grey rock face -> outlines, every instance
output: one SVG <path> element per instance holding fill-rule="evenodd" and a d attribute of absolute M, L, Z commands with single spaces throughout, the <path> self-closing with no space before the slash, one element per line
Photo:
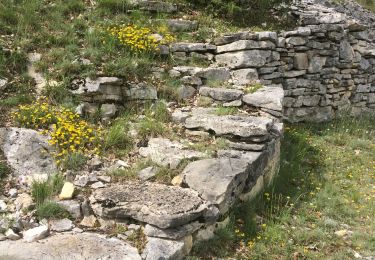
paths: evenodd
<path fill-rule="evenodd" d="M 150 139 L 147 147 L 142 147 L 138 150 L 141 156 L 150 158 L 154 162 L 160 165 L 169 167 L 175 169 L 183 159 L 203 158 L 205 154 L 195 151 L 190 150 L 186 150 L 185 146 L 178 142 L 174 142 L 167 139 L 161 138 L 154 138 Z"/>
<path fill-rule="evenodd" d="M 173 19 L 167 19 L 166 22 L 170 30 L 174 32 L 189 31 L 193 31 L 197 29 L 198 27 L 198 22 L 196 21 L 183 20 Z"/>
<path fill-rule="evenodd" d="M 114 104 L 102 104 L 100 110 L 102 119 L 110 119 L 116 116 L 118 110 L 116 105 Z"/>
<path fill-rule="evenodd" d="M 61 232 L 66 231 L 68 231 L 72 229 L 73 227 L 73 222 L 71 220 L 64 218 L 66 219 L 56 220 L 51 220 L 50 223 L 50 229 L 53 231 Z"/>
<path fill-rule="evenodd" d="M 243 93 L 242 91 L 233 89 L 221 88 L 220 88 L 201 87 L 199 90 L 199 94 L 203 96 L 207 96 L 219 101 L 226 101 L 226 102 L 235 100 L 240 99 Z"/>
<path fill-rule="evenodd" d="M 33 242 L 44 238 L 48 236 L 49 234 L 49 230 L 48 226 L 42 225 L 41 226 L 33 228 L 28 230 L 23 233 L 23 239 L 27 242 Z"/>
<path fill-rule="evenodd" d="M 217 53 L 231 52 L 236 51 L 251 49 L 273 49 L 277 46 L 275 44 L 269 41 L 263 41 L 245 40 L 240 40 L 226 45 L 218 46 L 217 51 Z"/>
<path fill-rule="evenodd" d="M 299 70 L 303 70 L 308 68 L 309 64 L 307 54 L 305 53 L 296 53 L 296 54 L 294 58 L 294 65 L 295 69 Z"/>
<path fill-rule="evenodd" d="M 3 152 L 7 160 L 7 163 L 13 168 L 16 175 L 45 174 L 49 174 L 57 172 L 57 168 L 55 164 L 54 160 L 50 154 L 52 150 L 51 146 L 47 142 L 47 138 L 34 130 L 21 128 L 0 128 L 0 148 Z"/>
<path fill-rule="evenodd" d="M 92 98 L 96 101 L 121 101 L 121 87 L 123 83 L 122 79 L 115 77 L 100 77 L 95 79 L 86 78 L 85 84 L 80 86 L 78 89 L 73 91 L 74 95 L 75 94 L 81 95 L 83 97 Z"/>
<path fill-rule="evenodd" d="M 144 229 L 144 232 L 146 236 L 150 237 L 154 237 L 172 239 L 176 240 L 181 239 L 191 234 L 203 226 L 203 223 L 195 222 L 194 222 L 175 228 L 165 229 L 161 229 L 151 225 L 147 224 Z"/>
<path fill-rule="evenodd" d="M 178 187 L 146 182 L 142 183 L 134 182 L 128 182 L 126 183 L 113 185 L 102 189 L 95 190 L 90 198 L 94 212 L 101 217 L 118 219 L 131 218 L 154 225 L 162 229 L 177 227 L 188 223 L 200 217 L 205 211 L 207 206 L 195 191 Z"/>
<path fill-rule="evenodd" d="M 74 200 L 63 200 L 63 201 L 56 202 L 71 214 L 70 215 L 75 218 L 79 218 L 82 216 L 80 203 Z"/>
<path fill-rule="evenodd" d="M 185 127 L 189 129 L 203 129 L 206 131 L 213 131 L 217 136 L 221 136 L 226 135 L 238 137 L 242 139 L 247 139 L 255 141 L 263 141 L 269 138 L 269 131 L 272 126 L 273 122 L 271 119 L 259 117 L 245 116 L 234 116 L 230 115 L 226 116 L 219 116 L 207 114 L 201 115 L 193 115 L 185 120 Z"/>
<path fill-rule="evenodd" d="M 339 55 L 340 53 L 340 59 L 344 60 L 345 61 L 349 62 L 353 60 L 354 52 L 349 42 L 345 41 L 341 41 L 340 44 Z"/>
<path fill-rule="evenodd" d="M 63 233 L 51 236 L 43 240 L 42 243 L 28 243 L 21 240 L 15 241 L 2 241 L 0 244 L 0 258 L 25 260 L 30 259 L 30 255 L 35 259 L 54 259 L 58 260 L 73 259 L 81 260 L 88 259 L 97 259 L 109 257 L 115 260 L 121 260 L 125 259 L 134 260 L 142 260 L 136 249 L 125 242 L 114 238 L 107 239 L 103 236 L 91 233 L 77 233 L 75 234 Z"/>
<path fill-rule="evenodd" d="M 189 187 L 199 192 L 203 198 L 218 206 L 221 213 L 225 213 L 234 202 L 245 186 L 246 181 L 250 173 L 249 165 L 251 165 L 254 161 L 259 159 L 261 153 L 255 152 L 249 152 L 246 158 L 226 158 L 208 159 L 192 162 L 185 168 L 182 174 L 184 179 L 184 183 Z"/>
<path fill-rule="evenodd" d="M 205 43 L 176 43 L 171 45 L 171 51 L 174 52 L 212 52 L 216 50 L 216 46 L 214 45 L 209 44 Z"/>
<path fill-rule="evenodd" d="M 158 170 L 158 168 L 153 166 L 149 166 L 151 167 L 148 167 L 144 169 L 143 169 L 137 173 L 138 177 L 142 180 L 147 180 L 152 178 L 157 174 Z"/>
<path fill-rule="evenodd" d="M 190 251 L 189 244 L 190 241 L 181 240 L 177 241 L 165 239 L 150 237 L 142 254 L 142 258 L 146 260 L 162 259 L 169 260 L 180 260 Z"/>
<path fill-rule="evenodd" d="M 205 81 L 203 82 L 209 81 L 213 81 L 217 82 L 226 81 L 230 78 L 230 73 L 229 69 L 225 68 L 223 68 L 217 67 L 219 68 L 212 67 L 214 68 L 208 68 L 202 69 L 202 70 L 197 72 L 195 75 L 203 79 Z"/>
<path fill-rule="evenodd" d="M 195 95 L 196 91 L 196 89 L 194 87 L 190 86 L 182 85 L 184 86 L 179 87 L 178 91 L 178 95 L 180 99 L 187 99 L 191 98 Z"/>
<path fill-rule="evenodd" d="M 126 100 L 156 100 L 157 98 L 157 92 L 155 88 L 148 86 L 147 85 L 143 83 L 138 83 L 140 84 L 131 84 L 126 88 L 124 92 L 124 96 Z"/>
<path fill-rule="evenodd" d="M 287 116 L 287 120 L 291 122 L 298 122 L 302 121 L 313 122 L 321 122 L 331 120 L 333 117 L 333 111 L 331 106 L 327 106 L 325 107 L 307 107 L 293 108 L 289 108 L 285 110 L 285 115 Z"/>
<path fill-rule="evenodd" d="M 283 107 L 284 90 L 282 88 L 276 87 L 263 87 L 255 92 L 247 95 L 243 96 L 243 102 L 249 105 L 257 107 L 264 108 L 277 111 L 282 111 Z"/>
<path fill-rule="evenodd" d="M 258 80 L 258 74 L 256 69 L 241 69 L 237 70 L 232 70 L 231 72 L 232 80 L 235 85 L 244 85 L 249 84 Z"/>
<path fill-rule="evenodd" d="M 223 65 L 225 65 L 231 68 L 237 68 L 256 67 L 260 67 L 264 65 L 268 62 L 271 61 L 271 51 L 265 50 L 249 50 L 245 51 L 241 51 L 229 53 L 220 54 L 216 56 L 216 60 L 218 64 Z"/>

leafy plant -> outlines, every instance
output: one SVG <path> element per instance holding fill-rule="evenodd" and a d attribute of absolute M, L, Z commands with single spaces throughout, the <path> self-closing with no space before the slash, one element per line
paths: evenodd
<path fill-rule="evenodd" d="M 70 214 L 60 205 L 55 202 L 51 201 L 47 201 L 42 204 L 38 206 L 36 212 L 36 216 L 40 219 L 52 219 L 50 218 L 57 219 L 66 218 L 70 217 Z"/>

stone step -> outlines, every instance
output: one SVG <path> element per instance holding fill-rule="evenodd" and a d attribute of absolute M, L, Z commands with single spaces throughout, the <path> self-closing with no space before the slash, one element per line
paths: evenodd
<path fill-rule="evenodd" d="M 62 233 L 60 234 L 55 234 L 42 240 L 41 243 L 30 243 L 20 240 L 14 241 L 8 240 L 0 242 L 0 259 L 52 259 L 56 260 L 73 259 L 118 259 L 141 260 L 142 258 L 138 253 L 137 249 L 125 242 L 115 238 L 105 238 L 105 236 L 92 233 Z"/>
<path fill-rule="evenodd" d="M 126 182 L 117 184 L 101 189 L 95 190 L 90 198 L 91 205 L 96 215 L 108 219 L 126 219 L 130 218 L 156 226 L 163 229 L 177 227 L 191 222 L 203 216 L 208 209 L 205 201 L 193 190 L 184 188 L 149 182 Z"/>

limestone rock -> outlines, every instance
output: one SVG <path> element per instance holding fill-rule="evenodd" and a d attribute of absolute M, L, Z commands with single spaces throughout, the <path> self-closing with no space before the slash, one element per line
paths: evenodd
<path fill-rule="evenodd" d="M 6 88 L 8 81 L 7 79 L 1 79 L 0 77 L 0 90 L 4 90 Z"/>
<path fill-rule="evenodd" d="M 149 167 L 148 167 L 144 169 L 143 169 L 137 173 L 138 177 L 142 180 L 147 180 L 152 178 L 157 174 L 158 170 L 158 168 L 153 166 Z"/>
<path fill-rule="evenodd" d="M 283 107 L 283 103 L 284 91 L 282 88 L 276 87 L 263 87 L 255 92 L 250 94 L 245 95 L 242 100 L 245 103 L 252 106 L 269 109 L 277 111 L 282 111 Z"/>
<path fill-rule="evenodd" d="M 23 233 L 23 239 L 27 242 L 33 242 L 44 238 L 48 236 L 49 235 L 49 231 L 48 226 L 44 225 L 41 225 L 41 226 L 33 228 L 28 230 Z"/>
<path fill-rule="evenodd" d="M 199 94 L 203 96 L 207 96 L 219 101 L 226 101 L 226 102 L 240 99 L 243 93 L 242 91 L 234 89 L 220 88 L 201 87 L 199 90 Z"/>
<path fill-rule="evenodd" d="M 94 191 L 90 199 L 94 212 L 98 215 L 105 218 L 114 218 L 118 219 L 131 218 L 154 225 L 162 229 L 177 227 L 188 223 L 200 217 L 206 209 L 206 204 L 198 195 L 195 191 L 178 187 L 148 182 L 141 183 L 137 182 L 125 182 L 127 183 L 117 184 L 101 189 Z"/>
<path fill-rule="evenodd" d="M 86 78 L 85 83 L 78 88 L 72 92 L 86 98 L 93 98 L 94 101 L 121 101 L 122 97 L 122 88 L 123 80 L 119 78 L 115 77 L 99 77 L 95 79 Z"/>
<path fill-rule="evenodd" d="M 205 43 L 175 43 L 171 45 L 171 51 L 174 52 L 212 52 L 216 50 L 216 46 L 214 45 L 209 44 Z"/>
<path fill-rule="evenodd" d="M 73 197 L 74 191 L 74 184 L 69 182 L 65 182 L 62 189 L 60 194 L 59 197 L 59 198 L 63 200 L 66 199 L 71 199 Z"/>
<path fill-rule="evenodd" d="M 150 139 L 147 147 L 142 147 L 138 150 L 141 156 L 150 158 L 154 162 L 158 164 L 163 166 L 167 166 L 173 169 L 175 169 L 183 159 L 203 158 L 205 154 L 195 151 L 190 150 L 186 150 L 186 147 L 181 143 L 162 138 L 154 138 Z"/>
<path fill-rule="evenodd" d="M 80 203 L 78 201 L 72 200 L 66 200 L 62 201 L 56 202 L 67 211 L 68 211 L 70 215 L 74 218 L 79 218 L 82 216 Z"/>
<path fill-rule="evenodd" d="M 187 99 L 191 98 L 195 95 L 196 91 L 195 87 L 184 85 L 178 88 L 178 95 L 180 99 Z"/>
<path fill-rule="evenodd" d="M 149 237 L 154 237 L 171 239 L 178 240 L 187 236 L 193 233 L 197 230 L 203 226 L 203 224 L 198 222 L 194 222 L 175 228 L 165 229 L 161 229 L 151 225 L 147 224 L 144 229 L 144 234 Z"/>
<path fill-rule="evenodd" d="M 275 44 L 269 41 L 264 41 L 244 40 L 240 40 L 232 43 L 220 46 L 217 47 L 217 52 L 218 54 L 228 52 L 229 52 L 252 49 L 273 49 L 277 46 Z"/>
<path fill-rule="evenodd" d="M 47 138 L 34 130 L 21 128 L 0 128 L 0 148 L 3 152 L 9 166 L 13 168 L 15 174 L 18 175 L 43 174 L 49 174 L 57 172 L 57 168 L 55 164 L 54 160 L 50 154 L 52 150 L 51 146 L 47 143 Z"/>
<path fill-rule="evenodd" d="M 260 67 L 264 66 L 267 62 L 271 61 L 271 51 L 267 50 L 247 50 L 245 51 L 241 51 L 228 53 L 220 54 L 216 56 L 216 60 L 219 65 L 225 65 L 233 69 L 234 68 L 258 67 Z"/>
<path fill-rule="evenodd" d="M 129 259 L 130 260 L 142 260 L 136 249 L 125 242 L 114 238 L 105 238 L 105 236 L 92 233 L 77 233 L 73 234 L 67 233 L 61 233 L 49 237 L 43 240 L 42 243 L 28 243 L 21 240 L 15 241 L 2 241 L 0 244 L 0 258 L 7 259 L 18 259 L 23 260 L 30 259 L 30 255 L 35 259 L 52 259 L 57 260 L 74 259 L 78 260 L 91 259 L 103 259 L 108 258 L 115 260 Z"/>
<path fill-rule="evenodd" d="M 298 70 L 301 70 L 308 69 L 309 64 L 307 54 L 305 53 L 296 53 L 294 57 L 294 68 Z"/>
<path fill-rule="evenodd" d="M 242 139 L 249 139 L 255 141 L 262 141 L 268 139 L 269 135 L 269 131 L 273 124 L 271 119 L 261 117 L 243 116 L 240 115 L 236 116 L 232 115 L 222 116 L 218 116 L 211 114 L 193 114 L 192 116 L 187 118 L 185 122 L 185 127 L 189 129 L 203 129 L 206 131 L 212 131 L 218 136 L 225 136 L 227 135 L 241 138 Z"/>
<path fill-rule="evenodd" d="M 31 210 L 34 205 L 32 197 L 26 193 L 22 193 L 18 195 L 14 202 L 14 204 L 16 208 L 17 212 L 19 210 Z"/>
<path fill-rule="evenodd" d="M 236 85 L 246 85 L 255 82 L 257 79 L 258 81 L 258 74 L 256 69 L 240 69 L 238 70 L 232 70 L 231 72 L 232 82 Z"/>
<path fill-rule="evenodd" d="M 228 80 L 229 78 L 230 80 L 230 71 L 228 68 L 222 67 L 208 67 L 210 68 L 205 68 L 200 70 L 195 73 L 195 75 L 203 79 L 204 82 L 210 81 L 217 82 L 223 82 Z"/>
<path fill-rule="evenodd" d="M 174 32 L 189 31 L 193 31 L 197 29 L 198 27 L 198 23 L 197 21 L 193 21 L 178 19 L 169 19 L 165 21 L 170 30 Z"/>
<path fill-rule="evenodd" d="M 189 187 L 199 192 L 202 197 L 203 198 L 218 206 L 221 213 L 225 213 L 235 201 L 245 186 L 246 181 L 251 173 L 250 170 L 250 165 L 260 158 L 261 153 L 257 152 L 248 152 L 244 158 L 225 158 L 207 159 L 193 162 L 187 165 L 182 174 L 184 177 L 184 183 Z"/>
<path fill-rule="evenodd" d="M 66 231 L 68 231 L 72 229 L 73 227 L 73 222 L 70 220 L 66 218 L 65 219 L 57 220 L 51 220 L 49 224 L 50 224 L 50 229 L 53 231 L 61 232 Z"/>
<path fill-rule="evenodd" d="M 179 260 L 183 259 L 186 254 L 191 250 L 191 242 L 184 239 L 178 241 L 149 237 L 147 243 L 142 255 L 143 259 L 148 260 L 160 259 L 169 260 Z M 190 235 L 188 239 L 193 240 Z"/>
<path fill-rule="evenodd" d="M 138 83 L 140 84 L 130 84 L 125 90 L 124 96 L 126 100 L 156 100 L 157 98 L 157 93 L 156 89 L 147 85 L 143 83 Z"/>
<path fill-rule="evenodd" d="M 80 223 L 81 226 L 92 228 L 96 226 L 97 222 L 97 218 L 93 215 L 88 215 L 90 216 L 85 216 Z"/>
<path fill-rule="evenodd" d="M 117 106 L 114 104 L 103 104 L 100 109 L 101 117 L 104 119 L 110 119 L 115 117 L 118 111 Z"/>
<path fill-rule="evenodd" d="M 21 238 L 18 234 L 15 233 L 12 229 L 8 229 L 5 233 L 6 238 L 10 239 L 11 240 L 17 240 Z M 4 253 L 6 251 L 5 249 Z"/>

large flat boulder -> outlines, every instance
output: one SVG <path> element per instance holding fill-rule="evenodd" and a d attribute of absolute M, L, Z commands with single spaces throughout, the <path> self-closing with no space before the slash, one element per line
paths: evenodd
<path fill-rule="evenodd" d="M 256 107 L 264 108 L 276 111 L 282 111 L 283 107 L 284 90 L 282 88 L 276 87 L 265 87 L 256 91 L 256 92 L 245 95 L 242 100 L 246 104 Z"/>
<path fill-rule="evenodd" d="M 190 188 L 196 190 L 205 199 L 218 206 L 221 213 L 225 213 L 233 204 L 237 198 L 242 192 L 251 173 L 251 165 L 262 156 L 260 152 L 247 152 L 246 156 L 237 158 L 226 157 L 201 160 L 190 163 L 184 170 L 182 174 L 184 183 Z"/>
<path fill-rule="evenodd" d="M 193 221 L 202 216 L 207 208 L 206 204 L 196 191 L 173 186 L 169 186 L 162 184 L 146 182 L 142 183 L 136 182 L 125 182 L 127 183 L 117 184 L 94 191 L 90 199 L 94 212 L 101 217 L 115 219 L 121 219 L 132 218 L 164 229 L 171 228 L 183 225 Z"/>
<path fill-rule="evenodd" d="M 147 147 L 141 147 L 139 150 L 140 155 L 146 157 L 150 159 L 154 162 L 160 165 L 169 167 L 173 169 L 177 168 L 180 162 L 185 159 L 190 159 L 206 157 L 204 153 L 191 150 L 187 150 L 185 146 L 178 142 L 168 140 L 170 139 L 160 138 L 153 138 L 149 140 Z"/>
<path fill-rule="evenodd" d="M 11 166 L 16 175 L 48 174 L 57 172 L 57 167 L 50 153 L 52 152 L 52 148 L 48 143 L 48 138 L 42 135 L 35 130 L 22 128 L 0 128 L 0 148 L 3 152 L 9 166 Z"/>
<path fill-rule="evenodd" d="M 268 118 L 260 117 L 256 117 L 244 115 L 233 115 L 219 116 L 212 114 L 194 114 L 185 120 L 185 127 L 189 129 L 202 129 L 206 131 L 212 131 L 218 136 L 229 136 L 258 142 L 264 141 L 268 139 L 270 134 L 269 132 L 273 124 L 273 120 Z"/>
<path fill-rule="evenodd" d="M 215 100 L 222 101 L 231 101 L 235 100 L 240 99 L 243 94 L 243 92 L 239 90 L 234 89 L 220 88 L 201 87 L 199 90 L 199 94 L 203 96 L 211 97 Z"/>
<path fill-rule="evenodd" d="M 76 260 L 95 259 L 106 259 L 121 260 L 125 259 L 132 260 L 142 260 L 136 249 L 125 242 L 114 238 L 110 238 L 108 239 L 103 236 L 92 233 L 78 233 L 74 234 L 70 233 L 63 233 L 51 236 L 37 243 L 30 243 L 20 240 L 14 241 L 8 240 L 0 242 L 0 259 L 14 259 L 21 260 L 34 259 L 47 260 L 51 259 L 58 260 L 72 259 Z"/>
<path fill-rule="evenodd" d="M 245 51 L 240 51 L 227 53 L 216 55 L 216 60 L 219 65 L 227 66 L 233 69 L 234 68 L 258 67 L 261 67 L 272 60 L 271 55 L 272 52 L 269 50 L 247 50 Z"/>

